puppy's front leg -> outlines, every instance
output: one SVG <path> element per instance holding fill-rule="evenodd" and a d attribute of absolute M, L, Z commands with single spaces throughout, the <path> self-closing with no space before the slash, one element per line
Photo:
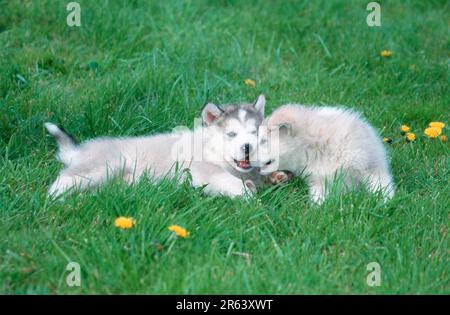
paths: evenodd
<path fill-rule="evenodd" d="M 309 193 L 310 197 L 313 202 L 318 204 L 322 204 L 325 199 L 326 195 L 325 182 L 325 180 L 323 180 L 315 178 L 316 179 L 310 179 L 309 182 Z"/>
<path fill-rule="evenodd" d="M 223 173 L 213 174 L 210 178 L 205 189 L 205 192 L 210 195 L 225 195 L 231 197 L 250 195 L 254 194 L 256 191 L 256 186 L 253 181 L 249 180 L 243 180 L 239 178 L 235 177 L 228 173 L 224 172 Z"/>

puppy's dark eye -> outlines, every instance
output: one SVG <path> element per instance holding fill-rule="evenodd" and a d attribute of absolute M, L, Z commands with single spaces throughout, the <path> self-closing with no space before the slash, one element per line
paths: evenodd
<path fill-rule="evenodd" d="M 267 166 L 273 163 L 274 161 L 275 160 L 270 160 L 264 164 Z"/>
<path fill-rule="evenodd" d="M 237 133 L 236 135 L 236 132 L 229 132 L 228 131 L 227 136 L 231 138 L 236 137 Z"/>

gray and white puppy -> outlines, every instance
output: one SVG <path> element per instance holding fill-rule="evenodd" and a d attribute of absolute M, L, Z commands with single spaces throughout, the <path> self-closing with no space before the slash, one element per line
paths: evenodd
<path fill-rule="evenodd" d="M 73 188 L 81 189 L 100 185 L 112 177 L 120 177 L 128 183 L 133 183 L 145 174 L 157 179 L 168 176 L 173 176 L 178 172 L 182 174 L 187 168 L 192 176 L 192 185 L 196 187 L 205 186 L 204 192 L 210 195 L 240 196 L 256 190 L 256 186 L 263 183 L 262 176 L 251 166 L 250 159 L 257 147 L 257 130 L 263 119 L 265 102 L 265 97 L 261 94 L 253 104 L 249 103 L 219 106 L 209 103 L 202 110 L 203 125 L 190 130 L 186 128 L 172 132 L 148 136 L 115 138 L 107 137 L 92 139 L 77 145 L 72 137 L 54 124 L 45 122 L 45 127 L 58 143 L 58 158 L 65 166 L 49 189 L 49 195 L 57 196 Z"/>

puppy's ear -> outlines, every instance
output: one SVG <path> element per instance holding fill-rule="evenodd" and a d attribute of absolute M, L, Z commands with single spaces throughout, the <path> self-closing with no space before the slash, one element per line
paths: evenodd
<path fill-rule="evenodd" d="M 290 123 L 286 122 L 282 123 L 280 123 L 276 125 L 271 127 L 270 130 L 273 130 L 278 129 L 279 133 L 280 134 L 284 134 L 291 135 L 292 131 L 292 126 Z"/>
<path fill-rule="evenodd" d="M 203 123 L 207 126 L 211 125 L 213 123 L 223 114 L 223 110 L 218 106 L 212 103 L 208 103 L 203 107 L 202 112 L 202 117 Z"/>
<path fill-rule="evenodd" d="M 261 96 L 260 94 L 256 100 L 253 105 L 256 110 L 264 117 L 264 111 L 266 100 L 264 95 L 262 93 Z"/>
<path fill-rule="evenodd" d="M 267 124 L 268 126 L 268 130 L 271 131 L 278 131 L 280 135 L 283 134 L 291 135 L 292 133 L 292 124 L 287 120 L 269 119 Z"/>
<path fill-rule="evenodd" d="M 292 129 L 292 125 L 291 124 L 286 122 L 287 123 L 282 123 L 278 125 L 278 128 L 280 132 L 285 132 L 290 133 Z"/>

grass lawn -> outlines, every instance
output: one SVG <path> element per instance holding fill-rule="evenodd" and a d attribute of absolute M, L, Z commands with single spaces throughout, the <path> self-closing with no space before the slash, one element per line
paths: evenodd
<path fill-rule="evenodd" d="M 66 1 L 0 1 L 0 231 L 0 294 L 144 293 L 157 294 L 285 294 L 358 293 L 365 294 L 450 293 L 449 240 L 450 179 L 449 142 L 427 138 L 423 132 L 430 121 L 446 122 L 443 133 L 449 135 L 449 25 L 450 5 L 448 1 L 380 1 L 382 27 L 367 27 L 367 1 L 103 1 L 81 0 L 81 27 L 66 26 Z M 132 187 L 114 181 L 95 193 L 76 193 L 61 201 L 47 200 L 46 191 L 62 166 L 54 159 L 56 144 L 43 128 L 45 120 L 61 124 L 79 140 L 102 135 L 120 136 L 151 134 L 169 130 L 182 124 L 191 127 L 206 100 L 222 103 L 255 99 L 260 92 L 267 96 L 267 114 L 283 103 L 343 104 L 360 111 L 384 136 L 395 139 L 388 147 L 397 191 L 395 198 L 385 205 L 380 198 L 360 190 L 344 196 L 332 195 L 322 207 L 308 203 L 307 190 L 301 178 L 278 190 L 265 189 L 251 200 L 206 197 L 201 190 L 169 181 L 154 184 L 149 178 Z M 68 287 L 66 266 L 71 260 L 81 265 L 81 287 Z M 369 287 L 366 282 L 368 263 L 379 262 L 381 269 L 381 286 Z M 134 216 L 136 227 L 121 231 L 113 225 L 117 216 Z M 184 227 L 191 233 L 187 239 L 174 237 L 167 227 L 173 223 Z M 418 140 L 408 144 L 400 134 L 400 125 L 408 123 Z M 381 50 L 393 51 L 392 57 L 380 57 Z M 256 82 L 256 88 L 243 83 L 248 77 Z"/>

